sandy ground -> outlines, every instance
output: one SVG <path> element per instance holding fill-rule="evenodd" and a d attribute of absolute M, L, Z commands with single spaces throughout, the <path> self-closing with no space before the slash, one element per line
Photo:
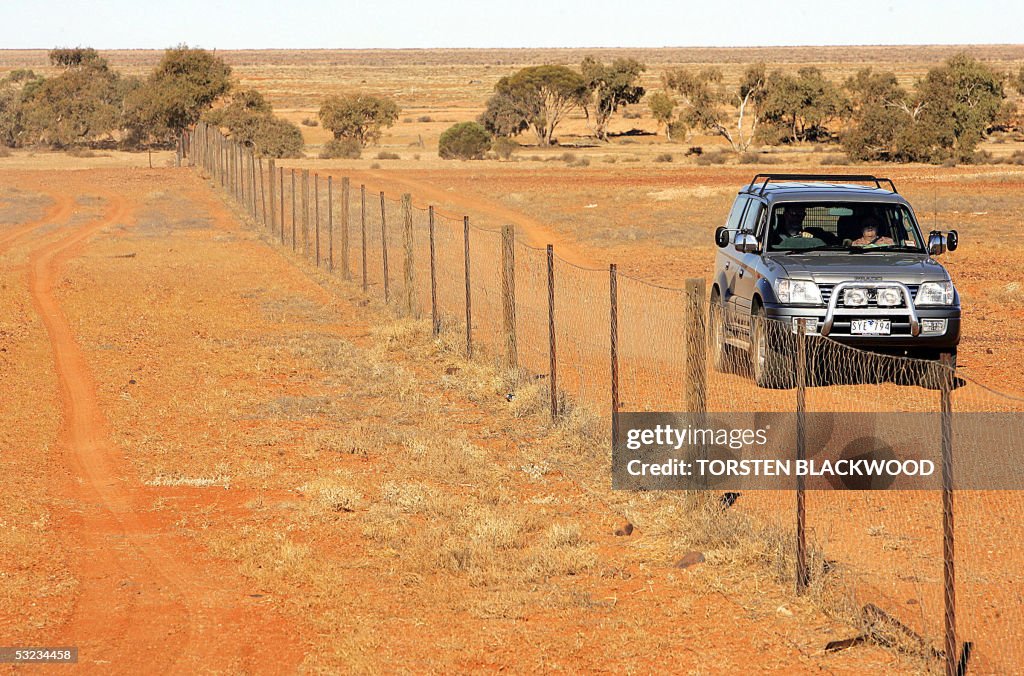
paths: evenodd
<path fill-rule="evenodd" d="M 353 288 L 295 264 L 242 226 L 207 183 L 186 170 L 97 170 L 65 173 L 6 172 L 4 178 L 2 361 L 4 383 L 4 493 L 0 629 L 9 644 L 76 644 L 89 671 L 290 672 L 300 668 L 358 671 L 661 671 L 667 664 L 696 673 L 750 668 L 781 672 L 909 668 L 918 662 L 871 647 L 825 656 L 821 646 L 851 630 L 790 593 L 784 577 L 763 568 L 764 553 L 734 537 L 698 543 L 679 529 L 679 501 L 607 495 L 600 472 L 560 470 L 550 463 L 566 454 L 566 431 L 547 426 L 541 413 L 509 406 L 492 376 L 471 373 L 415 325 L 395 323 Z M 672 564 L 696 543 L 709 561 L 684 571 Z M 638 526 L 631 537 L 611 534 L 628 517 Z"/>

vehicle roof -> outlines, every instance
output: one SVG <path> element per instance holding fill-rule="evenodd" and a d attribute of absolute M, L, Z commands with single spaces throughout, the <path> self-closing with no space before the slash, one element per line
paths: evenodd
<path fill-rule="evenodd" d="M 764 198 L 769 204 L 777 202 L 832 201 L 881 202 L 907 204 L 906 200 L 898 193 L 872 186 L 844 184 L 790 182 L 769 183 L 765 187 L 757 186 L 752 189 L 745 187 L 738 193 Z"/>

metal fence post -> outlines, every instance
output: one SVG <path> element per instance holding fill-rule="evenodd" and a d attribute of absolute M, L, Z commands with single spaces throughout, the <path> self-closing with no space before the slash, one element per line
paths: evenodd
<path fill-rule="evenodd" d="M 387 232 L 385 194 L 382 190 L 379 194 L 381 215 L 382 253 L 384 285 L 384 294 L 386 304 L 390 301 L 389 271 L 388 266 Z"/>
<path fill-rule="evenodd" d="M 413 225 L 411 194 L 405 192 L 401 199 L 401 206 L 403 214 L 404 276 L 403 302 L 405 314 L 412 317 L 415 312 L 415 281 L 414 258 Z"/>
<path fill-rule="evenodd" d="M 428 209 L 429 246 L 430 260 L 431 309 L 432 333 L 435 337 L 439 335 L 440 331 L 440 324 L 437 305 L 436 280 L 435 230 L 435 219 L 434 208 L 431 204 Z"/>
<path fill-rule="evenodd" d="M 611 384 L 612 441 L 613 449 L 618 443 L 619 433 L 617 416 L 619 409 L 619 375 L 618 352 L 618 315 L 617 292 L 617 267 L 615 263 L 609 265 L 610 283 L 610 340 Z"/>
<path fill-rule="evenodd" d="M 506 367 L 511 371 L 516 371 L 518 367 L 518 356 L 516 332 L 516 319 L 515 276 L 514 225 L 507 224 L 502 227 L 502 292 L 503 322 L 506 362 Z"/>
<path fill-rule="evenodd" d="M 797 425 L 796 458 L 798 466 L 806 460 L 806 377 L 807 365 L 806 342 L 806 326 L 802 320 L 797 323 L 796 346 L 796 403 Z M 805 593 L 809 583 L 809 575 L 806 559 L 806 526 L 805 481 L 803 474 L 798 473 L 796 479 L 796 591 L 798 595 Z"/>
<path fill-rule="evenodd" d="M 468 216 L 464 216 L 463 222 L 464 228 L 464 268 L 465 290 L 465 311 L 466 333 L 466 353 L 467 359 L 471 359 L 473 354 L 472 333 L 471 288 L 471 268 L 470 245 L 470 221 Z"/>
<path fill-rule="evenodd" d="M 945 672 L 946 676 L 958 676 L 958 665 L 956 627 L 955 564 L 954 531 L 954 487 L 952 433 L 952 414 L 951 395 L 955 373 L 951 355 L 946 353 L 941 356 L 941 362 L 933 367 L 940 370 L 940 401 L 941 423 L 942 466 L 943 553 Z"/>
<path fill-rule="evenodd" d="M 548 244 L 546 248 L 547 260 L 548 314 L 549 342 L 549 382 L 551 405 L 551 413 L 552 419 L 556 419 L 558 412 L 557 373 L 555 313 L 554 257 L 552 244 Z"/>

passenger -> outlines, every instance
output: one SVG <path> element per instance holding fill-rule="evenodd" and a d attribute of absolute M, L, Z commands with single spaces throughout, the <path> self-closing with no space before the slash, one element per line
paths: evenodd
<path fill-rule="evenodd" d="M 880 228 L 877 221 L 870 220 L 863 223 L 862 237 L 852 242 L 852 246 L 859 246 L 863 247 L 891 245 L 895 243 L 892 238 L 879 235 Z"/>

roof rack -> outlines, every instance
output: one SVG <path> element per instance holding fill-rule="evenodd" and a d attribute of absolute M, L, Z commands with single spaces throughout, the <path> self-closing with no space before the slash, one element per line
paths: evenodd
<path fill-rule="evenodd" d="M 774 181 L 816 181 L 835 182 L 839 181 L 850 182 L 873 182 L 877 188 L 883 189 L 882 183 L 885 182 L 889 184 L 891 192 L 898 194 L 893 181 L 889 178 L 877 177 L 872 175 L 838 174 L 756 174 L 745 192 L 753 192 L 758 181 L 763 179 L 760 188 L 759 195 L 763 196 L 768 183 Z"/>

